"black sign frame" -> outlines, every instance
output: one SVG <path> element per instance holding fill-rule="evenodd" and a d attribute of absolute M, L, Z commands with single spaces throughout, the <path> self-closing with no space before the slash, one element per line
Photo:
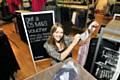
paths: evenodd
<path fill-rule="evenodd" d="M 50 31 L 51 26 L 55 23 L 54 12 L 53 10 L 50 10 L 48 11 L 33 12 L 21 13 L 21 15 L 22 19 L 26 35 L 26 36 L 28 43 L 30 51 L 30 52 L 32 56 L 33 61 L 39 61 L 39 60 L 47 58 L 48 56 L 46 53 L 46 51 L 43 46 L 44 43 L 47 39 L 49 37 Z"/>

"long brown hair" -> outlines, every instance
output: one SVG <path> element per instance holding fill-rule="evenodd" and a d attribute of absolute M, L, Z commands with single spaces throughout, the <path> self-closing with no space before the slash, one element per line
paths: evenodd
<path fill-rule="evenodd" d="M 51 33 L 49 38 L 48 39 L 48 43 L 54 45 L 56 47 L 57 47 L 55 43 L 55 39 L 53 38 L 53 34 L 57 29 L 59 27 L 63 29 L 63 28 L 62 24 L 58 23 L 57 23 L 53 24 L 53 25 L 51 29 L 51 32 L 49 33 Z M 63 38 L 60 40 L 60 43 L 65 45 L 64 40 L 64 38 Z M 63 37 L 64 37 L 64 29 L 63 31 Z"/>

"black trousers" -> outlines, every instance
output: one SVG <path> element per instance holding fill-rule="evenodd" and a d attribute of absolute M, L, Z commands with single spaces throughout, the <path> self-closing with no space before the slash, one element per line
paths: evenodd
<path fill-rule="evenodd" d="M 13 77 L 14 80 L 13 74 L 15 73 L 13 72 L 18 72 L 16 71 L 20 69 L 20 68 L 15 57 L 12 49 L 9 42 L 7 37 L 4 32 L 0 31 L 0 80 L 9 80 L 11 76 L 12 77 Z"/>

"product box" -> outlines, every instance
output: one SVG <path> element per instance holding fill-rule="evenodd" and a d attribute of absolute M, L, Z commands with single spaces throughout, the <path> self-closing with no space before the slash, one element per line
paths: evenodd
<path fill-rule="evenodd" d="M 63 62 L 61 62 L 50 67 L 40 72 L 36 73 L 36 74 L 29 77 L 24 80 L 53 80 L 53 78 L 57 72 L 62 68 L 60 67 L 64 67 L 62 66 L 69 61 L 72 61 L 77 69 L 77 70 L 79 73 L 79 75 L 80 79 L 78 80 L 98 80 L 95 78 L 88 72 L 80 65 L 77 63 L 72 59 L 69 59 Z M 58 78 L 58 80 L 59 80 L 59 79 Z M 62 80 L 63 80 L 63 79 L 62 78 Z M 76 80 L 76 79 L 75 78 L 75 80 Z"/>

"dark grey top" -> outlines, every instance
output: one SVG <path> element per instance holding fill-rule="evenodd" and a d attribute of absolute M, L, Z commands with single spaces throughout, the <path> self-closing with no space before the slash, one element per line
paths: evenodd
<path fill-rule="evenodd" d="M 60 52 L 57 51 L 54 45 L 50 44 L 46 41 L 44 45 L 44 47 L 47 51 L 50 57 L 51 56 L 53 59 L 53 63 L 57 63 L 57 62 L 62 60 L 60 58 L 61 56 Z M 72 43 L 72 38 L 68 36 L 64 36 L 64 40 L 67 47 Z"/>

